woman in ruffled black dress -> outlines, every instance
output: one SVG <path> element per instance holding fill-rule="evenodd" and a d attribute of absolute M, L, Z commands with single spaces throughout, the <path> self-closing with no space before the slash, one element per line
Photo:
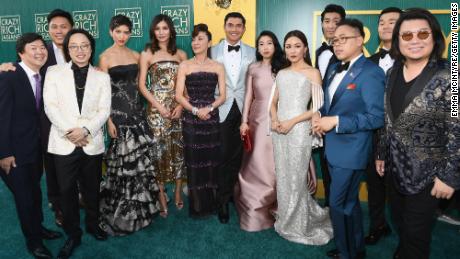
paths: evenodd
<path fill-rule="evenodd" d="M 110 74 L 112 89 L 112 105 L 111 114 L 107 126 L 111 141 L 109 148 L 106 153 L 105 160 L 107 167 L 107 173 L 100 190 L 102 198 L 100 203 L 101 215 L 104 229 L 111 235 L 124 235 L 138 230 L 147 226 L 151 223 L 154 214 L 159 211 L 158 194 L 158 188 L 155 177 L 155 169 L 153 165 L 153 159 L 156 155 L 156 142 L 150 132 L 145 116 L 145 111 L 139 97 L 137 86 L 139 54 L 125 46 L 131 33 L 132 23 L 126 16 L 118 15 L 112 18 L 110 25 L 110 33 L 114 41 L 114 45 L 103 52 L 100 58 L 100 68 Z"/>

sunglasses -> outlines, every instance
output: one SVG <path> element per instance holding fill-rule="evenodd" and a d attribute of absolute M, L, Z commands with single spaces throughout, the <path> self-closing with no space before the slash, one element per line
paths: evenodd
<path fill-rule="evenodd" d="M 401 38 L 405 41 L 409 41 L 413 39 L 414 35 L 415 34 L 416 34 L 418 39 L 423 40 L 427 39 L 431 33 L 431 31 L 425 30 L 419 30 L 421 31 L 410 32 L 412 31 L 402 32 L 404 33 L 400 34 Z"/>

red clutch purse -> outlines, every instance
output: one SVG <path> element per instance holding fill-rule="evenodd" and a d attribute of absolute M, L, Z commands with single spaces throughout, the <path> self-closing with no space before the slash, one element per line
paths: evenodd
<path fill-rule="evenodd" d="M 242 136 L 243 141 L 243 145 L 244 149 L 246 152 L 250 152 L 252 149 L 252 138 L 249 130 L 248 130 L 245 135 Z"/>

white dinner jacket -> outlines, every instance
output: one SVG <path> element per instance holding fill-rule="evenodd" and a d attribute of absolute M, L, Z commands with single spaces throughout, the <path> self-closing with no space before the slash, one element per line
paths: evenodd
<path fill-rule="evenodd" d="M 110 114 L 111 104 L 111 89 L 110 78 L 108 74 L 95 69 L 90 65 L 88 71 L 81 111 L 80 113 L 77 100 L 73 72 L 71 68 L 71 62 L 65 64 L 50 66 L 47 71 L 43 93 L 44 105 L 46 114 L 52 124 L 50 132 L 48 147 L 48 152 L 53 154 L 64 155 L 68 155 L 74 151 L 75 145 L 65 137 L 68 130 L 77 127 L 86 127 L 90 132 L 88 139 L 89 143 L 82 149 L 87 155 L 95 155 L 103 153 L 105 148 L 104 144 L 102 127 L 106 122 Z"/>
<path fill-rule="evenodd" d="M 255 49 L 241 42 L 241 48 L 240 46 L 241 55 L 240 72 L 236 84 L 230 79 L 225 62 L 224 63 L 225 40 L 223 40 L 218 44 L 211 48 L 211 53 L 212 59 L 224 64 L 226 71 L 226 76 L 225 80 L 226 86 L 226 101 L 219 108 L 219 112 L 220 122 L 224 121 L 228 115 L 233 104 L 233 100 L 235 99 L 239 109 L 241 113 L 242 112 L 245 94 L 246 76 L 249 65 L 255 61 Z M 218 88 L 216 91 L 216 98 L 218 95 Z"/>

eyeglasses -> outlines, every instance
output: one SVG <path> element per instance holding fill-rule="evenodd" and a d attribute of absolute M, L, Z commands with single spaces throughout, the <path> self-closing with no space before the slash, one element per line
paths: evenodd
<path fill-rule="evenodd" d="M 360 37 L 361 36 L 345 36 L 343 37 L 333 38 L 330 45 L 335 46 L 339 44 L 344 44 L 346 43 L 348 39 Z"/>
<path fill-rule="evenodd" d="M 400 33 L 401 38 L 405 41 L 410 41 L 414 38 L 414 34 L 416 34 L 418 39 L 423 40 L 427 39 L 431 33 L 431 31 L 427 30 L 420 30 L 418 31 L 413 31 L 415 32 L 410 31 L 404 32 L 401 34 Z"/>
<path fill-rule="evenodd" d="M 90 48 L 90 44 L 84 44 L 79 46 L 77 45 L 72 45 L 68 47 L 69 50 L 73 52 L 79 51 L 77 50 L 80 49 L 80 50 L 85 52 L 89 50 Z"/>

